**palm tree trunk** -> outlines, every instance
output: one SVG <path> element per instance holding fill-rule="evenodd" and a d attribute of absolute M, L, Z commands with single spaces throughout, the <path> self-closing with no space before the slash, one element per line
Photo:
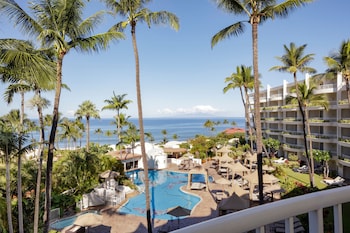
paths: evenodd
<path fill-rule="evenodd" d="M 263 199 L 263 185 L 262 162 L 262 131 L 261 127 L 260 104 L 260 90 L 259 92 L 260 84 L 259 80 L 258 61 L 258 19 L 252 19 L 252 32 L 253 54 L 253 62 L 254 84 L 254 109 L 256 133 L 257 161 L 258 178 L 259 200 L 259 204 L 263 204 L 264 200 Z"/>
<path fill-rule="evenodd" d="M 251 147 L 251 151 L 253 148 L 253 144 L 252 127 L 250 122 L 249 111 L 250 102 L 249 100 L 248 91 L 246 87 L 244 87 L 245 98 L 245 102 L 244 100 L 241 88 L 240 90 L 241 92 L 241 96 L 245 109 L 246 126 L 247 124 L 248 126 L 248 130 Z"/>
<path fill-rule="evenodd" d="M 14 232 L 13 227 L 12 219 L 12 215 L 11 196 L 11 188 L 10 183 L 11 185 L 10 174 L 10 156 L 7 149 L 7 150 L 5 153 L 6 174 L 6 199 L 7 211 L 7 215 L 8 227 L 9 233 L 13 233 Z M 7 148 L 7 146 L 5 147 Z"/>
<path fill-rule="evenodd" d="M 300 94 L 297 81 L 296 73 L 293 73 L 294 81 L 295 86 L 299 110 L 302 116 L 303 133 L 304 139 L 305 154 L 307 159 L 307 165 L 309 169 L 309 173 L 310 185 L 312 187 L 314 187 L 313 178 L 313 176 L 311 172 L 311 163 L 309 154 L 308 149 L 307 140 L 306 121 L 304 109 L 303 109 L 301 101 Z"/>
<path fill-rule="evenodd" d="M 90 118 L 91 117 L 86 117 L 87 125 L 87 142 L 86 149 L 88 153 L 89 151 L 90 136 L 90 120 L 89 122 Z"/>
<path fill-rule="evenodd" d="M 310 165 L 309 169 L 310 179 L 310 186 L 313 187 L 314 187 L 314 166 L 313 153 L 312 140 L 311 133 L 311 129 L 309 124 L 309 120 L 308 111 L 306 106 L 304 106 L 305 108 L 305 119 L 306 125 L 308 132 L 309 143 L 309 147 Z"/>
<path fill-rule="evenodd" d="M 22 167 L 21 158 L 22 157 L 21 153 L 22 141 L 23 132 L 24 112 L 24 93 L 25 92 L 21 91 L 21 108 L 20 117 L 19 142 L 18 149 L 19 147 L 18 159 L 17 178 L 17 186 L 18 206 L 18 227 L 19 233 L 23 233 L 24 232 L 23 221 L 23 203 L 22 186 L 21 171 Z"/>
<path fill-rule="evenodd" d="M 40 203 L 41 182 L 42 170 L 42 164 L 44 148 L 45 135 L 44 128 L 44 124 L 42 108 L 43 107 L 39 106 L 37 108 L 39 119 L 40 131 L 39 150 L 38 152 L 39 156 L 39 160 L 37 178 L 36 188 L 35 197 L 34 218 L 34 222 L 33 231 L 34 233 L 38 233 L 39 223 Z M 40 96 L 40 91 L 38 91 L 38 95 Z"/>
<path fill-rule="evenodd" d="M 137 97 L 138 113 L 138 117 L 140 132 L 140 137 L 141 149 L 144 171 L 144 175 L 145 189 L 146 207 L 147 225 L 148 233 L 152 233 L 151 215 L 150 204 L 149 180 L 148 175 L 148 162 L 147 155 L 145 149 L 144 129 L 143 125 L 142 102 L 141 95 L 140 78 L 139 59 L 137 46 L 136 39 L 136 22 L 132 22 L 131 28 L 132 40 L 134 51 L 135 60 L 136 72 L 136 83 Z"/>
<path fill-rule="evenodd" d="M 59 54 L 57 64 L 57 76 L 55 96 L 53 112 L 52 126 L 49 138 L 49 146 L 47 162 L 46 176 L 45 199 L 44 223 L 44 233 L 48 233 L 50 220 L 51 201 L 52 181 L 52 173 L 53 163 L 54 149 L 55 137 L 58 123 L 59 115 L 59 107 L 61 91 L 62 83 L 62 66 L 63 62 L 64 54 Z"/>

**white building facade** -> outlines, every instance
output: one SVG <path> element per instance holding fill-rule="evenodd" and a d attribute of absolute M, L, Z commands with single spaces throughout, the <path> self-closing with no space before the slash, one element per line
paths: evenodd
<path fill-rule="evenodd" d="M 334 79 L 330 80 L 324 79 L 319 85 L 314 94 L 324 94 L 328 97 L 329 103 L 329 110 L 319 107 L 309 107 L 309 115 L 313 146 L 314 149 L 329 151 L 332 157 L 330 164 L 332 169 L 345 178 L 350 178 L 350 105 L 347 99 L 346 85 L 340 73 Z M 298 155 L 299 158 L 303 158 L 304 150 L 304 143 L 302 117 L 298 107 L 292 107 L 286 103 L 286 97 L 291 94 L 294 87 L 294 83 L 288 83 L 285 80 L 281 86 L 273 87 L 267 86 L 266 90 L 260 90 L 260 97 L 261 119 L 263 138 L 273 138 L 278 140 L 283 144 L 281 151 L 284 157 L 288 158 L 288 155 L 293 154 Z M 254 110 L 254 97 L 253 93 L 249 95 L 249 100 Z M 308 82 L 310 76 L 306 75 L 304 81 Z"/>

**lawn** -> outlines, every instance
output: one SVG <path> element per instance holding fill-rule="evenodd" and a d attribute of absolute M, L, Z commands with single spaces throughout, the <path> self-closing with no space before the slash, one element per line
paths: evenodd
<path fill-rule="evenodd" d="M 309 174 L 305 174 L 297 172 L 295 172 L 291 169 L 286 167 L 282 167 L 283 170 L 288 178 L 296 181 L 301 183 L 306 186 L 309 186 L 310 183 Z M 323 176 L 317 175 L 319 174 L 314 174 L 314 185 L 319 189 L 323 189 L 327 187 L 327 185 L 323 182 Z"/>

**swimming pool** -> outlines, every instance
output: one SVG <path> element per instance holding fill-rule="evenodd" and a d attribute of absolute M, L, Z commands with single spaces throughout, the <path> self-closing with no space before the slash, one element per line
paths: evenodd
<path fill-rule="evenodd" d="M 72 225 L 74 223 L 78 216 L 88 213 L 99 213 L 96 211 L 86 211 L 81 213 L 80 213 L 76 215 L 60 219 L 50 224 L 50 229 L 57 230 L 61 230 L 66 227 Z"/>
<path fill-rule="evenodd" d="M 160 170 L 149 170 L 150 193 L 151 203 L 151 212 L 152 218 L 170 220 L 174 218 L 174 217 L 167 214 L 167 209 L 177 206 L 181 206 L 188 209 L 192 209 L 200 202 L 200 197 L 187 193 L 182 192 L 180 189 L 181 186 L 187 185 L 188 174 L 176 172 Z M 128 202 L 117 211 L 121 213 L 147 217 L 146 216 L 145 199 L 145 193 L 144 192 L 134 197 L 130 198 Z M 138 171 L 128 172 L 126 175 L 132 178 L 135 184 L 139 186 L 140 190 L 144 190 L 143 177 L 143 171 L 139 170 Z M 192 177 L 193 182 L 204 182 L 204 176 L 199 174 Z"/>

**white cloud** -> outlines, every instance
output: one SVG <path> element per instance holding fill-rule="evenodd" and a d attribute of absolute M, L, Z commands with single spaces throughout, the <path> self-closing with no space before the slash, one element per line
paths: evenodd
<path fill-rule="evenodd" d="M 209 105 L 199 105 L 189 108 L 181 108 L 173 109 L 167 108 L 161 109 L 157 111 L 159 114 L 166 115 L 174 115 L 183 114 L 187 115 L 206 114 L 215 114 L 221 112 L 223 112 L 222 111 L 213 107 Z"/>

